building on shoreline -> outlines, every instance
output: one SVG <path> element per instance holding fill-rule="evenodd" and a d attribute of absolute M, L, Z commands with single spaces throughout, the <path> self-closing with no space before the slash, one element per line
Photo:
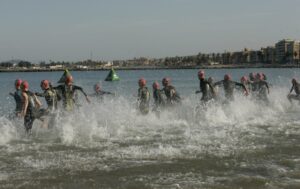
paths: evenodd
<path fill-rule="evenodd" d="M 269 46 L 265 48 L 262 48 L 261 50 L 263 54 L 263 62 L 270 64 L 275 64 L 276 62 L 276 50 L 274 46 Z"/>
<path fill-rule="evenodd" d="M 290 43 L 289 43 L 287 47 L 287 61 L 291 63 L 298 62 L 299 62 L 300 46 L 300 42 L 298 41 L 294 41 Z"/>
<path fill-rule="evenodd" d="M 297 62 L 298 64 L 299 60 L 300 48 L 299 49 L 300 44 L 299 41 L 292 40 L 288 39 L 284 39 L 276 43 L 275 47 L 276 51 L 276 62 L 279 63 L 293 63 Z"/>
<path fill-rule="evenodd" d="M 200 52 L 196 55 L 159 58 L 150 58 L 142 57 L 129 60 L 100 61 L 87 60 L 72 63 L 70 62 L 56 62 L 50 61 L 50 63 L 41 62 L 38 64 L 33 64 L 27 61 L 17 61 L 13 60 L 0 63 L 0 69 L 4 70 L 6 69 L 11 70 L 34 69 L 48 70 L 66 69 L 106 69 L 111 67 L 128 69 L 133 68 L 141 69 L 146 68 L 188 68 L 219 65 L 233 65 L 242 66 L 272 64 L 270 65 L 283 64 L 300 64 L 300 42 L 295 40 L 285 39 L 279 41 L 273 46 L 262 47 L 260 50 L 254 50 L 245 48 L 241 51 L 231 52 L 226 51 L 223 53 L 202 53 Z"/>
<path fill-rule="evenodd" d="M 287 39 L 283 39 L 285 40 L 282 40 L 278 42 L 275 44 L 276 54 L 276 62 L 279 62 L 280 63 L 286 60 L 286 58 L 287 48 L 288 44 L 292 43 L 294 41 Z"/>

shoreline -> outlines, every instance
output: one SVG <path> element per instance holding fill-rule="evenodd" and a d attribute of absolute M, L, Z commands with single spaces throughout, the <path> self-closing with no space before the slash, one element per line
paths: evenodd
<path fill-rule="evenodd" d="M 287 65 L 261 64 L 256 64 L 254 65 L 214 65 L 194 66 L 174 66 L 164 67 L 150 66 L 146 66 L 118 67 L 114 67 L 115 70 L 166 70 L 171 69 L 169 70 L 176 69 L 243 69 L 264 68 L 300 68 L 300 65 L 291 64 Z M 23 68 L 6 69 L 0 68 L 0 72 L 52 72 L 65 71 L 63 70 L 67 69 L 70 71 L 107 71 L 111 69 L 110 67 L 108 68 L 58 68 L 54 69 L 46 68 L 40 68 L 36 69 L 32 68 L 27 69 Z"/>

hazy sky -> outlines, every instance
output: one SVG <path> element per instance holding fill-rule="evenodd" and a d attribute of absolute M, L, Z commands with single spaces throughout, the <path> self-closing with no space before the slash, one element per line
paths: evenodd
<path fill-rule="evenodd" d="M 15 59 L 22 59 L 35 62 L 52 60 L 57 61 L 75 61 L 88 59 L 92 56 L 93 60 L 129 59 L 135 57 L 158 57 L 190 55 L 200 52 L 208 53 L 213 52 L 236 51 L 245 48 L 259 49 L 263 46 L 273 45 L 279 40 L 285 38 L 300 39 L 300 0 L 0 0 L 0 61 Z"/>

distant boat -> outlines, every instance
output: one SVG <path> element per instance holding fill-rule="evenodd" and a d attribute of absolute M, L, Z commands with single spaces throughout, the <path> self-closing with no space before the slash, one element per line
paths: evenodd
<path fill-rule="evenodd" d="M 66 77 L 71 76 L 71 74 L 66 68 L 63 74 L 57 83 L 65 83 Z"/>
<path fill-rule="evenodd" d="M 119 76 L 118 76 L 113 68 L 111 68 L 111 69 L 105 80 L 106 81 L 119 81 L 120 80 Z"/>

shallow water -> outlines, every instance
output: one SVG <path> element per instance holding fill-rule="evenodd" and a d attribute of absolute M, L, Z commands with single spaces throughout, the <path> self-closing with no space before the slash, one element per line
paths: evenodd
<path fill-rule="evenodd" d="M 268 80 L 272 85 L 270 96 L 270 106 L 266 106 L 236 92 L 235 101 L 229 104 L 211 103 L 206 108 L 195 111 L 200 97 L 194 94 L 199 85 L 196 77 L 197 70 L 122 71 L 118 72 L 122 80 L 116 83 L 100 82 L 105 90 L 116 92 L 117 96 L 113 98 L 105 98 L 104 102 L 99 104 L 93 99 L 93 104 L 87 104 L 81 100 L 82 107 L 73 114 L 68 116 L 60 114 L 57 118 L 54 128 L 50 130 L 40 128 L 41 122 L 36 120 L 33 129 L 33 135 L 29 138 L 25 137 L 21 120 L 11 120 L 7 118 L 14 106 L 14 100 L 6 94 L 13 89 L 13 82 L 15 78 L 23 78 L 31 82 L 31 90 L 39 91 L 39 82 L 43 79 L 50 79 L 54 83 L 63 74 L 59 72 L 49 73 L 16 73 L 10 74 L 0 73 L 0 84 L 5 90 L 1 90 L 0 129 L 0 188 L 189 188 L 215 188 L 220 189 L 243 188 L 300 188 L 300 106 L 296 103 L 292 107 L 286 98 L 291 86 L 290 79 L 295 76 L 299 75 L 299 69 L 262 69 L 258 70 L 242 69 L 233 70 L 206 70 L 207 74 L 218 80 L 227 72 L 232 73 L 233 79 L 237 80 L 243 75 L 253 71 L 258 72 L 262 71 L 266 73 Z M 159 118 L 153 112 L 146 116 L 139 115 L 135 108 L 135 102 L 137 90 L 137 81 L 143 75 L 148 81 L 148 86 L 155 80 L 159 80 L 166 75 L 172 78 L 172 82 L 184 99 L 182 105 L 173 110 L 162 111 Z M 92 93 L 92 87 L 95 82 L 103 81 L 108 72 L 73 72 L 76 84 L 83 86 L 88 93 Z"/>

